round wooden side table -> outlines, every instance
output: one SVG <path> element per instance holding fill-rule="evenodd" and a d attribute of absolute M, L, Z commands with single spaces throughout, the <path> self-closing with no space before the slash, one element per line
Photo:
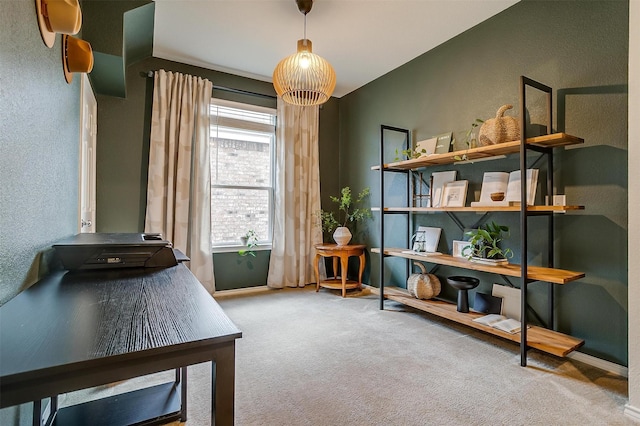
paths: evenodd
<path fill-rule="evenodd" d="M 362 289 L 362 276 L 365 266 L 365 245 L 344 245 L 340 246 L 336 244 L 319 244 L 315 246 L 316 252 L 315 262 L 314 266 L 316 278 L 316 292 L 319 292 L 320 287 L 334 289 L 342 289 L 342 297 L 346 297 L 346 290 L 355 288 Z M 331 257 L 333 260 L 333 266 L 334 276 L 325 280 L 320 281 L 319 268 L 319 260 L 326 257 Z M 347 274 L 348 258 L 352 256 L 359 257 L 359 268 L 358 281 L 347 280 Z M 338 266 L 338 260 L 340 260 L 340 277 L 337 276 Z"/>

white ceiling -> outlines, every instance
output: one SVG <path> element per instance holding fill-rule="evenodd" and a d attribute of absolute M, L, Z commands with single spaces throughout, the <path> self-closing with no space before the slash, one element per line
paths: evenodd
<path fill-rule="evenodd" d="M 338 77 L 334 96 L 341 97 L 437 46 L 516 3 L 519 0 L 315 0 L 311 11 L 307 16 L 307 38 L 313 42 L 313 52 L 323 57 L 333 65 Z M 304 16 L 300 13 L 294 0 L 155 0 L 154 56 L 193 65 L 271 82 L 272 71 L 280 60 L 296 52 L 296 42 L 304 35 Z"/>

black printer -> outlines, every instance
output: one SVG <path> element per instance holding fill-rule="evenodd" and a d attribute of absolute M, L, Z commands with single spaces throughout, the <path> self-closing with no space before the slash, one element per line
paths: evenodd
<path fill-rule="evenodd" d="M 134 267 L 168 267 L 177 265 L 178 261 L 171 242 L 164 240 L 160 234 L 156 233 L 81 233 L 53 244 L 53 247 L 61 260 L 65 269 L 76 270 Z"/>

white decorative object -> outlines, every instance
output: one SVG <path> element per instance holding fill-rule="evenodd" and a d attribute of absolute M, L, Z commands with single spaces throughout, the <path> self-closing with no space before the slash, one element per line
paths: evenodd
<path fill-rule="evenodd" d="M 420 235 L 421 240 L 422 244 L 421 245 L 422 251 L 427 252 L 437 252 L 437 248 L 439 243 L 439 239 L 441 234 L 441 228 L 420 226 L 419 225 L 416 235 Z M 414 251 L 419 251 L 417 250 L 414 249 Z M 418 238 L 416 236 L 416 241 Z"/>
<path fill-rule="evenodd" d="M 442 207 L 441 203 L 443 190 L 446 183 L 452 182 L 456 180 L 457 170 L 452 171 L 434 172 L 432 173 L 431 196 L 431 207 Z"/>
<path fill-rule="evenodd" d="M 504 172 L 484 172 L 480 198 L 479 202 L 472 202 L 470 207 L 491 206 L 507 206 L 517 204 L 521 202 L 520 187 L 521 183 L 520 174 L 520 170 L 516 170 L 510 173 Z M 527 169 L 527 205 L 534 205 L 538 178 L 538 169 Z M 504 200 L 496 200 L 492 199 L 491 194 L 496 194 L 501 192 L 505 194 Z"/>
<path fill-rule="evenodd" d="M 453 251 L 452 255 L 455 257 L 467 258 L 468 253 L 465 254 L 465 247 L 470 247 L 471 245 L 468 241 L 454 240 L 453 241 Z"/>
<path fill-rule="evenodd" d="M 429 139 L 420 141 L 416 143 L 415 153 L 421 157 L 430 155 L 435 153 L 437 145 L 438 137 L 434 137 Z"/>
<path fill-rule="evenodd" d="M 520 289 L 497 284 L 493 284 L 492 291 L 493 296 L 503 298 L 501 312 L 502 315 L 519 321 L 521 318 L 521 294 Z"/>
<path fill-rule="evenodd" d="M 466 197 L 468 185 L 468 180 L 461 180 L 459 181 L 449 182 L 444 185 L 444 189 L 441 201 L 441 207 L 464 207 L 466 203 Z"/>
<path fill-rule="evenodd" d="M 350 241 L 352 237 L 352 235 L 350 231 L 347 227 L 337 227 L 333 235 L 334 240 L 336 244 L 340 246 L 347 245 Z"/>

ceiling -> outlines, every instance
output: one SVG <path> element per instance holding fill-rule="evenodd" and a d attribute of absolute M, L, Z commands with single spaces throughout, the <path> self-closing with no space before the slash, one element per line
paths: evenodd
<path fill-rule="evenodd" d="M 333 65 L 338 77 L 334 96 L 341 97 L 437 46 L 516 3 L 519 0 L 316 0 L 307 17 L 307 38 L 313 42 L 313 52 L 323 57 Z M 294 0 L 156 0 L 153 56 L 270 82 L 272 73 L 279 60 L 296 52 L 296 42 L 304 36 L 304 16 L 300 13 Z"/>

